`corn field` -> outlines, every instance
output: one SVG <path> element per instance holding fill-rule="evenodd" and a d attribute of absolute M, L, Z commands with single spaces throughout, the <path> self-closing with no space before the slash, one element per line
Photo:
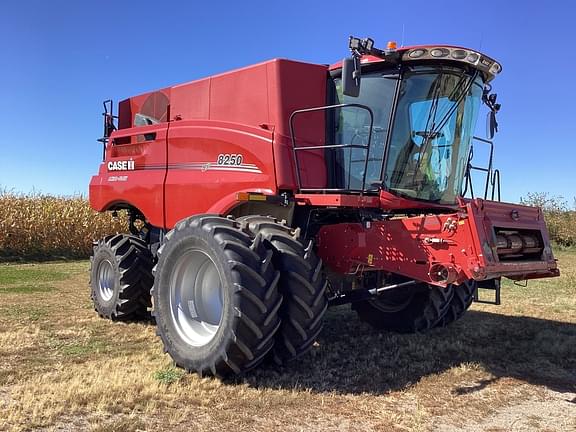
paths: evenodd
<path fill-rule="evenodd" d="M 0 258 L 50 259 L 65 258 L 83 258 L 91 255 L 92 241 L 109 234 L 127 231 L 127 216 L 120 213 L 118 218 L 113 218 L 111 213 L 97 213 L 91 209 L 87 200 L 83 196 L 62 197 L 39 194 L 17 194 L 0 190 Z"/>

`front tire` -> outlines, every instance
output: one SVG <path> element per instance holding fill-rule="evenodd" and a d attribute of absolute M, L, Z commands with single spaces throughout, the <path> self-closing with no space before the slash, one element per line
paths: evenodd
<path fill-rule="evenodd" d="M 157 333 L 161 337 L 164 347 L 178 366 L 197 373 L 221 376 L 240 374 L 258 365 L 273 346 L 273 337 L 280 324 L 278 311 L 283 300 L 277 288 L 279 276 L 272 263 L 272 252 L 265 248 L 260 237 L 252 238 L 240 230 L 238 223 L 234 220 L 210 215 L 200 215 L 185 219 L 166 235 L 165 242 L 158 251 L 159 258 L 155 273 L 156 278 L 153 290 L 154 308 L 153 314 L 157 323 Z"/>
<path fill-rule="evenodd" d="M 148 309 L 151 305 L 150 289 L 153 283 L 152 269 L 153 263 L 153 258 L 144 241 L 134 236 L 123 234 L 119 234 L 105 237 L 95 245 L 91 263 L 90 276 L 91 296 L 96 311 L 103 317 L 115 320 L 126 320 L 145 319 L 149 317 Z"/>
<path fill-rule="evenodd" d="M 439 323 L 448 309 L 453 295 L 452 287 L 442 288 L 424 283 L 420 283 L 412 287 L 396 289 L 385 292 L 376 298 L 351 304 L 356 311 L 360 319 L 368 323 L 377 329 L 394 331 L 401 333 L 418 333 L 428 331 Z"/>
<path fill-rule="evenodd" d="M 300 237 L 300 229 L 294 229 L 271 217 L 254 215 L 242 217 L 238 220 L 248 232 L 254 235 L 259 235 L 269 243 L 274 253 L 274 265 L 279 270 L 281 275 L 279 287 L 284 299 L 280 312 L 282 323 L 276 337 L 275 345 L 272 352 L 274 361 L 278 364 L 283 364 L 306 353 L 312 346 L 322 329 L 323 323 L 323 317 L 328 307 L 328 300 L 326 294 L 327 283 L 322 270 L 322 262 L 316 255 L 311 241 L 305 246 Z"/>

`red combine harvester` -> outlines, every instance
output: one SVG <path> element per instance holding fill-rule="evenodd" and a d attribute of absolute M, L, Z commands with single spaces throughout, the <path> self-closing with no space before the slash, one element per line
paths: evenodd
<path fill-rule="evenodd" d="M 498 305 L 501 277 L 519 280 L 559 276 L 541 209 L 499 202 L 499 172 L 492 167 L 492 143 L 499 106 L 489 84 L 502 68 L 490 57 L 470 49 L 441 45 L 377 49 L 371 39 L 350 38 L 351 57 L 331 67 L 279 59 L 122 100 L 116 117 L 111 100 L 104 103 L 104 160 L 90 184 L 90 203 L 98 211 L 128 210 L 131 234 L 110 235 L 95 244 L 91 273 L 91 294 L 98 314 L 111 319 L 136 319 L 152 312 L 165 349 L 179 366 L 202 374 L 225 375 L 241 373 L 258 365 L 267 355 L 281 364 L 308 351 L 320 331 L 327 306 L 350 303 L 361 318 L 377 328 L 402 332 L 421 332 L 453 322 L 463 315 L 482 288 L 493 290 Z M 490 157 L 486 169 L 472 165 L 472 142 L 489 145 Z M 488 109 L 488 140 L 472 136 L 482 102 Z M 472 170 L 484 171 L 483 198 L 474 197 Z"/>

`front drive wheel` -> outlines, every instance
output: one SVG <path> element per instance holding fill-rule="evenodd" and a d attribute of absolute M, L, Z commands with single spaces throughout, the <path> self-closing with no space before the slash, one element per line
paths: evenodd
<path fill-rule="evenodd" d="M 431 285 L 421 283 L 411 287 L 394 289 L 386 292 L 374 299 L 354 303 L 352 307 L 358 314 L 360 319 L 379 329 L 395 331 L 401 333 L 409 333 L 424 332 L 431 329 L 439 323 L 447 311 L 453 296 L 453 287 L 442 288 Z"/>
<path fill-rule="evenodd" d="M 165 349 L 180 367 L 203 374 L 222 376 L 242 373 L 258 365 L 274 344 L 273 336 L 280 325 L 278 313 L 282 299 L 277 287 L 279 274 L 272 266 L 272 252 L 267 250 L 259 237 L 253 239 L 241 231 L 236 221 L 218 216 L 198 215 L 181 221 L 166 235 L 166 241 L 159 251 L 159 259 L 155 272 L 155 281 L 153 291 L 154 309 L 153 314 L 157 323 L 157 331 L 163 342 Z"/>

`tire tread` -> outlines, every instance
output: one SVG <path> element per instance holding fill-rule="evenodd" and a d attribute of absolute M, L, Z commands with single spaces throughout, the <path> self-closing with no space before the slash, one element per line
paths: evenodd
<path fill-rule="evenodd" d="M 284 222 L 271 217 L 257 215 L 240 217 L 239 221 L 248 233 L 257 237 L 260 236 L 267 241 L 273 252 L 274 265 L 280 272 L 279 288 L 284 298 L 280 311 L 282 322 L 275 339 L 274 347 L 272 351 L 272 358 L 277 364 L 282 364 L 301 356 L 311 348 L 318 335 L 322 331 L 323 318 L 328 306 L 326 291 L 327 282 L 322 271 L 322 262 L 313 251 L 313 242 L 309 241 L 305 246 L 300 239 L 300 230 L 291 228 Z"/>
<path fill-rule="evenodd" d="M 95 309 L 101 316 L 115 320 L 132 320 L 149 318 L 148 309 L 151 305 L 150 291 L 154 278 L 152 272 L 153 258 L 144 241 L 137 237 L 125 234 L 117 234 L 106 237 L 98 242 L 94 248 L 90 272 L 91 297 L 94 303 Z M 95 292 L 97 288 L 93 285 L 94 255 L 101 249 L 106 249 L 115 257 L 117 268 L 117 278 L 119 285 L 114 307 L 108 308 L 99 303 L 98 297 Z"/>
<path fill-rule="evenodd" d="M 182 221 L 166 236 L 167 240 L 159 250 L 157 277 L 162 274 L 165 260 L 169 258 L 170 242 L 189 236 L 199 235 L 196 230 L 201 230 L 210 235 L 216 242 L 230 271 L 238 276 L 238 281 L 231 286 L 235 313 L 235 317 L 224 338 L 228 341 L 216 349 L 215 358 L 198 359 L 194 361 L 176 356 L 170 335 L 166 333 L 164 326 L 159 326 L 159 334 L 165 349 L 173 358 L 178 366 L 195 371 L 200 375 L 228 376 L 242 374 L 258 365 L 272 348 L 274 335 L 280 324 L 278 310 L 283 299 L 277 288 L 278 272 L 267 262 L 268 252 L 264 245 L 241 230 L 240 225 L 234 219 L 211 215 L 195 215 Z M 164 289 L 156 285 L 153 290 L 155 302 Z M 159 316 L 158 309 L 152 312 L 158 322 L 167 318 Z"/>

